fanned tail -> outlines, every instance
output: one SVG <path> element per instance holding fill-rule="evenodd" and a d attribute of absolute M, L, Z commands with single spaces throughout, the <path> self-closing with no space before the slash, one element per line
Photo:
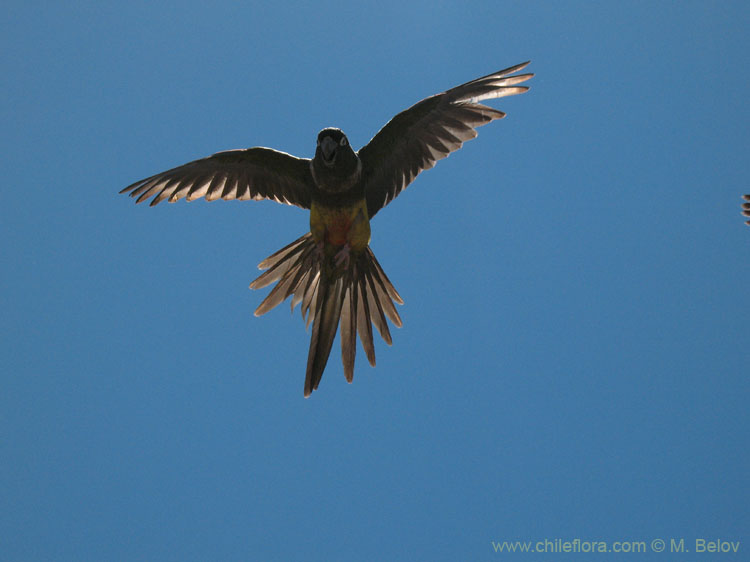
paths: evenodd
<path fill-rule="evenodd" d="M 375 358 L 372 324 L 390 346 L 392 341 L 386 318 L 399 328 L 402 324 L 394 303 L 403 304 L 402 299 L 386 275 L 369 247 L 358 253 L 352 252 L 347 267 L 335 267 L 331 257 L 323 257 L 310 232 L 267 258 L 258 267 L 266 271 L 250 284 L 250 288 L 259 289 L 276 282 L 275 286 L 255 311 L 256 317 L 264 314 L 292 295 L 291 308 L 301 303 L 301 314 L 307 325 L 314 323 L 308 357 L 304 394 L 306 398 L 317 388 L 328 360 L 338 326 L 341 321 L 341 344 L 344 373 L 348 383 L 353 381 L 357 332 L 370 364 L 375 367 Z"/>

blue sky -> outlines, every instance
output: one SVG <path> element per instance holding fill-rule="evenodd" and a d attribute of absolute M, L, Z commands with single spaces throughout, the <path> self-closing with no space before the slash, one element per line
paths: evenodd
<path fill-rule="evenodd" d="M 4 560 L 455 560 L 532 559 L 532 554 L 495 554 L 491 542 L 562 540 L 615 541 L 684 538 L 693 560 L 695 539 L 741 541 L 739 561 L 750 548 L 748 386 L 750 235 L 739 210 L 748 185 L 750 9 L 744 3 L 472 3 L 309 3 L 266 5 L 223 3 L 76 3 L 72 5 L 18 2 L 6 7 L 0 37 L 3 203 L 0 209 L 1 286 L 0 557 Z M 140 178 L 223 149 L 265 145 L 309 158 L 321 127 L 339 126 L 359 148 L 393 115 L 428 95 L 529 58 L 535 75 L 530 93 L 492 103 L 509 117 L 480 129 L 478 138 L 419 178 L 372 221 L 372 249 L 405 300 L 392 348 L 376 341 L 377 368 L 368 367 L 360 348 L 353 385 L 346 385 L 336 347 L 319 389 L 308 401 L 301 397 L 310 332 L 282 306 L 260 319 L 251 314 L 267 292 L 247 290 L 260 260 L 307 231 L 307 212 L 269 202 L 197 202 L 138 208 L 117 190 Z M 649 550 L 633 559 L 667 559 Z"/>

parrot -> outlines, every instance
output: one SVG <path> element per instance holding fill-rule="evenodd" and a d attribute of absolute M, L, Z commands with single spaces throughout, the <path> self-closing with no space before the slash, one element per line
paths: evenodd
<path fill-rule="evenodd" d="M 387 320 L 397 327 L 403 326 L 395 305 L 404 303 L 370 248 L 371 233 L 370 220 L 409 185 L 421 171 L 429 169 L 477 135 L 476 128 L 506 116 L 504 112 L 479 102 L 526 92 L 530 88 L 520 85 L 534 75 L 520 72 L 531 62 L 525 62 L 465 83 L 426 98 L 394 116 L 368 143 L 355 152 L 342 129 L 327 127 L 318 133 L 314 158 L 301 158 L 267 147 L 226 150 L 142 179 L 120 190 L 140 203 L 150 198 L 150 205 L 202 198 L 206 200 L 269 200 L 310 210 L 310 231 L 261 262 L 258 267 L 264 272 L 249 285 L 253 290 L 275 285 L 254 312 L 259 317 L 290 297 L 292 311 L 298 304 L 307 327 L 312 326 L 304 387 L 306 399 L 320 384 L 339 326 L 343 369 L 347 382 L 353 382 L 357 335 L 370 365 L 376 366 L 372 326 L 389 346 L 393 343 Z"/>

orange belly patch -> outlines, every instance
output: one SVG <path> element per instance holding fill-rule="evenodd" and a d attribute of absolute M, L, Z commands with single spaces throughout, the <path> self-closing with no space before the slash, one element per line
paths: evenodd
<path fill-rule="evenodd" d="M 327 229 L 326 235 L 327 241 L 331 244 L 339 246 L 343 245 L 347 242 L 349 231 L 351 227 L 352 221 L 349 215 L 336 213 L 330 219 Z"/>

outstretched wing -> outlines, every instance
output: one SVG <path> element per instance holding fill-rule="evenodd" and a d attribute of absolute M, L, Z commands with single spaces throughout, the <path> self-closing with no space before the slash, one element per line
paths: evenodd
<path fill-rule="evenodd" d="M 497 119 L 504 118 L 505 112 L 477 103 L 481 101 L 523 93 L 529 88 L 516 85 L 531 78 L 533 74 L 510 75 L 528 66 L 526 62 L 466 83 L 439 94 L 426 98 L 392 118 L 358 153 L 361 160 L 368 212 L 370 218 L 399 194 L 422 171 L 433 167 L 437 160 L 444 158 L 461 147 L 464 142 L 477 136 L 476 128 Z"/>
<path fill-rule="evenodd" d="M 152 196 L 151 207 L 166 199 L 171 203 L 186 197 L 188 201 L 202 197 L 209 201 L 220 198 L 224 199 L 257 200 L 267 199 L 304 208 L 310 208 L 313 181 L 309 168 L 309 159 L 303 159 L 269 148 L 256 147 L 247 149 L 223 151 L 138 181 L 123 189 L 120 193 L 127 193 L 139 203 Z"/>

